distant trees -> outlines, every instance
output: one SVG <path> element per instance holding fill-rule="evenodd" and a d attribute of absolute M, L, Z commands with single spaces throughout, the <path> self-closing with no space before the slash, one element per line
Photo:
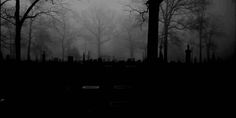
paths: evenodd
<path fill-rule="evenodd" d="M 190 29 L 194 30 L 198 32 L 199 40 L 199 62 L 202 63 L 202 55 L 203 43 L 204 35 L 204 31 L 207 27 L 207 9 L 210 3 L 210 1 L 208 0 L 193 0 L 193 3 L 191 9 L 191 14 L 192 12 L 190 19 L 189 24 L 190 22 Z"/>
<path fill-rule="evenodd" d="M 136 45 L 135 47 L 135 43 L 134 39 L 135 41 L 134 37 L 135 38 L 134 36 L 135 26 L 134 22 L 131 21 L 131 19 L 125 19 L 122 26 L 123 26 L 124 32 L 126 33 L 126 37 L 125 38 L 127 42 L 128 40 L 128 47 L 130 54 L 130 58 L 134 58 L 135 49 Z"/>
<path fill-rule="evenodd" d="M 33 29 L 34 23 L 37 19 L 38 18 L 42 15 L 48 15 L 52 13 L 53 11 L 50 10 L 46 11 L 43 10 L 43 6 L 41 5 L 37 5 L 39 6 L 36 6 L 33 8 L 32 9 L 30 13 L 29 12 L 30 16 L 34 16 L 34 19 L 33 17 L 29 19 L 27 23 L 29 31 L 28 32 L 28 38 L 27 53 L 27 60 L 31 60 L 31 50 L 32 44 L 33 34 L 34 30 Z M 41 4 L 43 4 L 42 2 Z"/>
<path fill-rule="evenodd" d="M 224 32 L 220 29 L 220 21 L 216 19 L 218 19 L 218 18 L 213 16 L 209 16 L 208 21 L 207 19 L 207 24 L 206 24 L 207 26 L 204 31 L 203 34 L 204 42 L 203 40 L 204 47 L 205 45 L 206 53 L 207 61 L 210 62 L 214 56 L 216 52 L 217 46 L 216 41 L 216 37 L 220 37 L 224 36 Z"/>
<path fill-rule="evenodd" d="M 47 55 L 51 53 L 49 46 L 49 44 L 53 44 L 54 43 L 51 36 L 48 28 L 46 28 L 48 27 L 42 24 L 46 23 L 45 19 L 41 18 L 37 25 L 36 26 L 34 30 L 34 37 L 32 41 L 31 52 L 36 58 L 37 60 L 44 51 Z"/>
<path fill-rule="evenodd" d="M 146 45 L 145 46 L 146 42 L 146 41 L 144 37 L 142 36 L 145 32 L 145 30 L 141 29 L 140 30 L 139 23 L 138 25 L 135 21 L 137 20 L 131 16 L 124 16 L 126 17 L 122 20 L 119 21 L 123 22 L 121 24 L 122 28 L 120 32 L 121 32 L 120 35 L 122 35 L 121 39 L 124 39 L 127 43 L 126 42 L 129 52 L 129 57 L 131 58 L 135 58 L 135 54 L 138 49 L 142 49 L 143 50 Z"/>
<path fill-rule="evenodd" d="M 77 34 L 78 34 L 76 30 L 72 26 L 70 18 L 70 11 L 63 7 L 58 11 L 61 13 L 57 13 L 57 16 L 52 19 L 51 18 L 52 29 L 56 31 L 56 38 L 59 39 L 59 43 L 61 50 L 61 56 L 62 60 L 64 60 L 66 55 L 67 49 L 68 51 L 71 47 L 71 45 L 75 39 Z"/>
<path fill-rule="evenodd" d="M 182 30 L 186 29 L 186 27 L 184 23 L 182 21 L 186 15 L 187 14 L 189 13 L 189 9 L 193 3 L 191 0 L 164 0 L 160 6 L 160 16 L 159 20 L 163 25 L 162 35 L 163 35 L 161 39 L 163 39 L 164 49 L 164 62 L 168 62 L 168 43 L 170 39 L 170 35 L 174 35 L 175 34 L 171 32 L 173 32 L 176 30 Z M 173 34 L 170 34 L 171 33 Z"/>
<path fill-rule="evenodd" d="M 1 27 L 3 25 L 2 20 L 2 15 L 3 11 L 2 13 L 3 7 L 8 1 L 11 1 L 9 0 L 3 0 L 2 2 L 1 0 L 0 9 L 0 18 L 1 16 L 0 23 Z M 2 45 L 3 40 L 2 37 L 3 39 L 2 35 L 2 31 L 0 31 L 0 62 L 3 58 Z"/>
<path fill-rule="evenodd" d="M 86 30 L 91 36 L 85 37 L 87 38 L 89 37 L 96 40 L 98 58 L 100 58 L 102 54 L 101 53 L 102 49 L 102 45 L 112 40 L 112 36 L 116 28 L 114 22 L 114 13 L 108 8 L 106 8 L 100 4 L 101 5 L 96 5 L 90 6 L 90 8 L 82 12 L 81 19 L 83 26 Z"/>

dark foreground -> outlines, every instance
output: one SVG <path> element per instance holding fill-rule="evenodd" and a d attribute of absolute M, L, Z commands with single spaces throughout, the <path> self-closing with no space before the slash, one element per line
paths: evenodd
<path fill-rule="evenodd" d="M 232 82 L 234 78 L 231 68 L 235 65 L 214 64 L 202 65 L 168 64 L 160 64 L 152 65 L 132 63 L 108 64 L 86 64 L 64 63 L 29 63 L 24 62 L 20 63 L 1 63 L 1 82 L 0 105 L 3 109 L 2 111 L 9 116 L 41 117 L 67 117 L 94 116 L 123 117 L 137 117 L 135 116 L 151 117 L 155 116 L 160 117 L 200 117 L 225 116 L 229 115 L 233 110 L 229 107 L 232 106 L 231 100 L 233 95 Z"/>

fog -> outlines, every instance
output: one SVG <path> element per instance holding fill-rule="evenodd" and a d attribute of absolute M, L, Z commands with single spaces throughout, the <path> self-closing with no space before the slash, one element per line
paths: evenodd
<path fill-rule="evenodd" d="M 145 50 L 147 39 L 147 24 L 144 23 L 141 27 L 137 22 L 136 17 L 127 10 L 128 9 L 127 5 L 133 4 L 127 0 L 63 0 L 63 7 L 59 10 L 64 12 L 58 15 L 54 15 L 54 19 L 44 16 L 38 19 L 34 24 L 34 42 L 40 41 L 38 47 L 34 45 L 35 50 L 33 57 L 37 58 L 40 52 L 35 51 L 42 48 L 41 50 L 46 50 L 49 58 L 55 57 L 64 58 L 71 54 L 77 54 L 78 58 L 84 53 L 89 55 L 92 58 L 96 58 L 99 56 L 106 58 L 110 58 L 125 59 L 133 57 L 137 59 L 143 59 L 145 55 Z M 234 51 L 235 41 L 235 4 L 233 4 L 231 0 L 213 0 L 213 4 L 209 7 L 209 12 L 218 18 L 220 22 L 220 28 L 224 32 L 224 36 L 220 37 L 214 37 L 217 43 L 216 55 L 222 58 L 227 58 L 233 55 Z M 186 35 L 182 35 L 180 39 L 183 41 L 179 45 L 173 44 L 169 44 L 169 60 L 180 61 L 184 61 L 185 57 L 185 51 L 188 39 L 197 40 L 195 32 Z M 26 25 L 23 29 L 23 40 L 27 42 L 27 38 L 28 26 Z M 23 50 L 22 52 L 23 58 L 26 58 L 26 46 L 22 46 Z M 194 57 L 198 57 L 197 47 L 193 52 Z M 10 53 L 10 50 L 4 50 L 5 55 Z M 55 19 L 55 17 L 61 20 L 58 23 Z M 37 36 L 45 40 L 38 40 Z M 204 58 L 206 57 L 204 52 Z"/>
<path fill-rule="evenodd" d="M 209 12 L 215 16 L 217 16 L 220 22 L 220 26 L 223 31 L 224 31 L 225 35 L 224 37 L 215 37 L 217 42 L 218 47 L 216 56 L 217 55 L 221 57 L 225 58 L 232 55 L 234 50 L 235 40 L 235 5 L 231 3 L 233 2 L 230 0 L 213 0 L 213 4 L 209 7 Z M 129 17 L 130 13 L 126 10 L 128 9 L 126 5 L 131 4 L 126 0 L 89 0 L 87 1 L 77 2 L 77 4 L 74 4 L 71 0 L 71 8 L 75 11 L 79 13 L 81 12 L 81 9 L 85 9 L 90 7 L 88 6 L 93 6 L 100 5 L 109 9 L 113 11 L 117 21 L 117 25 L 121 26 L 122 23 L 121 23 L 119 19 L 125 18 Z M 103 49 L 103 53 L 109 55 L 121 57 L 129 57 L 128 51 L 123 43 L 122 39 L 116 39 L 104 45 Z M 179 60 L 183 61 L 185 53 L 184 52 L 186 44 L 182 44 L 182 46 L 181 47 L 174 45 L 173 44 L 170 48 L 170 60 Z M 136 58 L 140 58 L 143 56 L 139 56 L 144 52 L 137 50 L 135 56 Z M 147 36 L 146 31 L 141 31 L 143 32 L 143 36 L 142 37 L 145 42 Z M 182 37 L 184 41 L 189 39 L 184 39 L 186 37 Z M 196 53 L 195 56 L 199 56 Z M 188 37 L 191 38 L 195 38 L 193 37 Z"/>

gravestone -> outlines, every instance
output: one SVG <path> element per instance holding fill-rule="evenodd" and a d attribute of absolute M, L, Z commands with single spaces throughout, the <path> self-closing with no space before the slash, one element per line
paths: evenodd
<path fill-rule="evenodd" d="M 10 55 L 7 55 L 6 57 L 6 61 L 10 61 L 11 59 Z"/>
<path fill-rule="evenodd" d="M 46 62 L 46 52 L 44 50 L 41 56 L 42 58 L 42 62 Z"/>
<path fill-rule="evenodd" d="M 68 56 L 68 61 L 69 63 L 73 63 L 74 61 L 74 57 L 72 56 Z"/>
<path fill-rule="evenodd" d="M 186 56 L 186 64 L 190 64 L 191 62 L 191 54 L 192 52 L 189 45 L 187 45 L 187 49 L 185 50 Z"/>

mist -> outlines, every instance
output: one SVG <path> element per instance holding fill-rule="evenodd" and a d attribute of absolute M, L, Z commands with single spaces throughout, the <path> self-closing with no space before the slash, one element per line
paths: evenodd
<path fill-rule="evenodd" d="M 37 43 L 37 37 L 44 37 L 45 41 L 41 43 L 46 51 L 49 58 L 57 57 L 60 58 L 64 58 L 69 55 L 70 51 L 73 50 L 78 52 L 78 58 L 83 55 L 83 53 L 89 54 L 90 57 L 95 59 L 100 56 L 108 58 L 126 59 L 130 58 L 143 59 L 145 55 L 145 46 L 147 43 L 147 23 L 141 26 L 137 23 L 136 16 L 132 15 L 127 6 L 135 3 L 127 0 L 64 0 L 62 3 L 63 8 L 57 9 L 63 12 L 53 16 L 54 18 L 65 19 L 58 22 L 54 19 L 52 19 L 48 16 L 43 16 L 34 23 L 35 29 L 34 33 L 38 31 L 43 32 L 44 36 L 35 35 L 34 39 Z M 217 57 L 226 59 L 231 57 L 234 53 L 235 40 L 235 4 L 232 4 L 232 0 L 211 0 L 213 2 L 209 8 L 209 13 L 218 19 L 220 29 L 224 32 L 224 36 L 218 37 L 214 37 L 214 39 L 217 43 L 217 47 L 215 54 Z M 168 56 L 170 61 L 185 61 L 185 51 L 188 40 L 193 40 L 197 41 L 196 34 L 191 32 L 180 36 L 181 43 L 176 44 L 174 43 L 169 45 L 169 52 Z M 95 26 L 97 14 L 104 15 L 98 20 L 101 20 L 101 26 Z M 27 25 L 22 29 L 24 29 L 22 38 L 27 41 L 27 31 L 29 27 Z M 103 30 L 98 37 L 94 29 L 98 28 L 103 26 Z M 27 52 L 26 48 L 22 47 L 23 49 L 22 57 L 26 60 Z M 193 56 L 198 59 L 198 50 L 196 46 L 193 52 Z M 37 51 L 32 54 L 35 58 L 39 57 L 39 51 L 36 55 Z M 10 54 L 10 51 L 4 49 L 4 55 Z M 130 24 L 129 28 L 130 32 L 128 33 L 126 28 L 124 27 Z M 60 39 L 61 35 L 64 31 L 64 39 Z M 39 27 L 40 24 L 50 24 L 45 26 L 41 25 L 41 30 Z M 205 51 L 202 56 L 206 58 Z M 65 44 L 61 44 L 62 40 Z M 39 50 L 38 46 L 35 50 Z M 64 22 L 64 24 L 60 23 Z"/>

